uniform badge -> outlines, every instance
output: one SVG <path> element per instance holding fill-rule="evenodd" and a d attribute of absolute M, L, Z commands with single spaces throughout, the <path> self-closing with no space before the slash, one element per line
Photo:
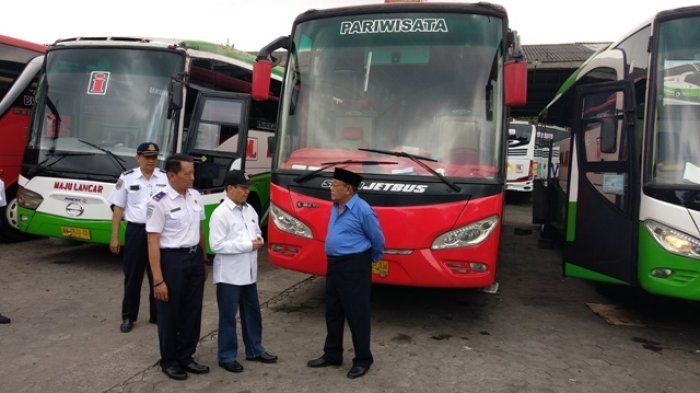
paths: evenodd
<path fill-rule="evenodd" d="M 152 217 L 154 208 L 152 205 L 148 205 L 147 210 L 147 219 L 150 219 Z"/>
<path fill-rule="evenodd" d="M 116 189 L 118 190 L 122 188 L 121 187 L 123 186 L 123 181 L 121 178 L 117 181 L 116 185 Z"/>
<path fill-rule="evenodd" d="M 156 201 L 160 201 L 166 194 L 165 192 L 161 191 L 153 196 L 153 200 Z"/>

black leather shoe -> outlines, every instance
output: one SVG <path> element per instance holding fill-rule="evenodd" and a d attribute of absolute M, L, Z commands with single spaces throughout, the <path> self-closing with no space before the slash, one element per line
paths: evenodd
<path fill-rule="evenodd" d="M 209 367 L 198 363 L 194 361 L 192 361 L 186 365 L 182 365 L 182 368 L 187 372 L 195 374 L 205 374 L 209 372 L 210 371 Z"/>
<path fill-rule="evenodd" d="M 230 372 L 239 373 L 243 371 L 244 369 L 243 367 L 238 361 L 234 360 L 234 361 L 229 363 L 225 363 L 219 362 L 219 366 Z"/>
<path fill-rule="evenodd" d="M 150 317 L 148 322 L 152 324 L 157 324 L 157 318 L 155 317 Z"/>
<path fill-rule="evenodd" d="M 1 314 L 0 315 L 0 324 L 7 324 L 11 323 L 11 319 Z"/>
<path fill-rule="evenodd" d="M 177 365 L 173 365 L 162 369 L 163 373 L 164 373 L 170 378 L 176 380 L 186 380 L 188 376 L 186 372 L 183 370 L 181 366 Z"/>
<path fill-rule="evenodd" d="M 264 363 L 276 363 L 278 359 L 278 357 L 274 355 L 272 355 L 267 352 L 263 352 L 261 355 L 254 357 L 248 358 L 247 356 L 246 360 L 249 361 L 258 361 Z"/>
<path fill-rule="evenodd" d="M 327 361 L 322 355 L 321 357 L 311 360 L 307 362 L 307 366 L 313 368 L 318 368 L 332 366 L 337 366 L 341 365 L 342 361 L 340 362 L 333 362 Z"/>
<path fill-rule="evenodd" d="M 123 319 L 123 321 L 121 325 L 120 326 L 120 330 L 122 333 L 126 333 L 130 332 L 133 328 L 133 321 L 132 321 L 128 319 Z"/>
<path fill-rule="evenodd" d="M 353 379 L 364 376 L 369 370 L 369 367 L 358 366 L 354 366 L 348 371 L 347 376 L 348 378 Z"/>

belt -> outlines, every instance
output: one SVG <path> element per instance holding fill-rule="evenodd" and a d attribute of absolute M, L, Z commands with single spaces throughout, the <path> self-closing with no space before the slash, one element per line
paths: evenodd
<path fill-rule="evenodd" d="M 145 228 L 146 223 L 140 223 L 128 221 L 127 222 L 128 225 L 139 226 L 144 226 Z"/>
<path fill-rule="evenodd" d="M 166 253 L 185 253 L 189 254 L 196 253 L 199 247 L 198 245 L 194 245 L 196 246 L 177 248 L 160 248 L 161 252 Z"/>
<path fill-rule="evenodd" d="M 369 254 L 371 249 L 368 249 L 368 250 L 358 253 L 339 255 L 327 255 L 328 259 L 329 260 L 335 262 L 343 261 L 361 256 L 365 256 Z"/>

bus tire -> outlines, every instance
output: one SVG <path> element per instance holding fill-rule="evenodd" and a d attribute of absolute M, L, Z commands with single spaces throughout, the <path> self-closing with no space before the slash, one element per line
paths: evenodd
<path fill-rule="evenodd" d="M 16 192 L 16 186 L 6 192 L 8 202 L 7 206 L 0 208 L 0 242 L 5 243 L 17 242 L 28 239 L 28 235 L 19 231 L 18 227 L 19 221 L 17 201 L 15 196 Z"/>

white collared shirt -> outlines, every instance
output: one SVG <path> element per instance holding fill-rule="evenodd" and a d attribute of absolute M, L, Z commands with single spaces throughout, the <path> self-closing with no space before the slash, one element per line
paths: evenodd
<path fill-rule="evenodd" d="M 252 241 L 262 236 L 258 221 L 258 216 L 255 210 L 247 203 L 241 206 L 235 204 L 230 198 L 226 197 L 224 201 L 213 211 L 209 225 L 209 245 L 212 252 L 216 253 L 213 265 L 213 284 L 222 283 L 237 285 L 247 285 L 255 283 L 257 279 L 257 251 L 252 250 Z"/>
<path fill-rule="evenodd" d="M 0 207 L 3 207 L 7 205 L 6 195 L 4 186 L 5 187 L 4 183 L 1 178 L 0 181 Z"/>
<path fill-rule="evenodd" d="M 193 189 L 188 189 L 184 194 L 180 194 L 169 185 L 164 190 L 154 195 L 148 203 L 147 211 L 146 232 L 151 233 L 160 233 L 160 248 L 176 248 L 191 247 L 199 244 L 200 238 L 200 221 L 205 219 L 204 207 L 199 192 Z"/>
<path fill-rule="evenodd" d="M 125 212 L 124 217 L 126 221 L 137 223 L 145 223 L 147 218 L 147 205 L 152 196 L 165 189 L 168 184 L 166 173 L 159 168 L 156 168 L 151 175 L 150 179 L 146 179 L 140 168 L 135 168 L 121 174 L 113 190 L 108 199 L 109 203 L 124 209 Z"/>

